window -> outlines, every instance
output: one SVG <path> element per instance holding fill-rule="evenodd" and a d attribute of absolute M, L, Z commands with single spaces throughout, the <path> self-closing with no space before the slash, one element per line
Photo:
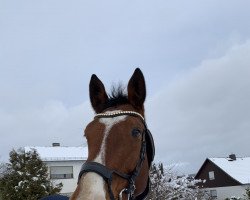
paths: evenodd
<path fill-rule="evenodd" d="M 216 198 L 217 196 L 217 191 L 215 190 L 210 190 L 210 194 L 212 198 L 213 197 Z"/>
<path fill-rule="evenodd" d="M 53 179 L 69 179 L 73 178 L 73 166 L 51 166 L 50 169 L 50 178 Z"/>
<path fill-rule="evenodd" d="M 209 174 L 209 180 L 214 180 L 215 178 L 214 171 L 210 171 Z"/>

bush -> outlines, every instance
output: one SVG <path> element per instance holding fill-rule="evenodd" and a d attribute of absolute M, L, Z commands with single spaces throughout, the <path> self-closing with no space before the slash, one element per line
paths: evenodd
<path fill-rule="evenodd" d="M 246 189 L 246 194 L 243 196 L 248 200 L 250 200 L 250 187 L 249 187 L 247 188 Z"/>
<path fill-rule="evenodd" d="M 10 164 L 7 164 L 7 167 L 2 175 L 0 179 L 0 192 L 5 200 L 36 200 L 48 195 L 55 194 L 61 191 L 62 185 L 61 183 L 54 186 L 48 177 L 48 169 L 46 165 L 39 157 L 36 151 L 26 152 L 21 149 L 17 151 L 13 150 L 10 153 Z"/>
<path fill-rule="evenodd" d="M 210 195 L 205 191 L 204 190 L 200 190 L 197 185 L 201 180 L 195 180 L 194 177 L 184 176 L 179 176 L 174 172 L 172 168 L 165 170 L 162 163 L 158 164 L 153 164 L 151 170 L 150 174 L 151 182 L 151 191 L 148 197 L 146 198 L 149 200 L 207 200 L 211 199 Z"/>

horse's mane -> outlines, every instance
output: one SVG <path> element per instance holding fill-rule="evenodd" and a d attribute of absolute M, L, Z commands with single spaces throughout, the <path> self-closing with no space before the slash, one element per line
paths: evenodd
<path fill-rule="evenodd" d="M 106 101 L 104 106 L 104 110 L 108 108 L 117 106 L 127 104 L 129 104 L 127 93 L 125 91 L 125 87 L 121 84 L 119 84 L 119 85 L 115 87 L 113 84 L 111 91 L 111 92 L 108 96 L 108 100 Z"/>

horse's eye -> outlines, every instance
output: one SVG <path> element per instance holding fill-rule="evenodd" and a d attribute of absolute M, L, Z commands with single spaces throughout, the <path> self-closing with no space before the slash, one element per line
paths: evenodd
<path fill-rule="evenodd" d="M 132 136 L 135 137 L 139 137 L 141 135 L 141 131 L 137 128 L 134 128 L 132 131 Z"/>

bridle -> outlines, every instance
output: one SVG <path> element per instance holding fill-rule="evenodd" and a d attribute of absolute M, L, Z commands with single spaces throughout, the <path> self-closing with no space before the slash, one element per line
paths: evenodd
<path fill-rule="evenodd" d="M 121 191 L 119 198 L 122 198 L 123 193 L 127 194 L 129 200 L 140 200 L 144 199 L 147 195 L 149 191 L 149 177 L 148 179 L 147 186 L 143 193 L 138 196 L 134 197 L 135 187 L 135 181 L 141 169 L 146 153 L 150 156 L 148 156 L 149 168 L 154 157 L 154 143 L 150 132 L 147 127 L 147 125 L 142 115 L 136 112 L 132 111 L 119 111 L 117 112 L 110 112 L 97 114 L 94 118 L 113 118 L 119 116 L 125 115 L 139 117 L 142 121 L 144 126 L 144 130 L 142 133 L 141 146 L 139 159 L 134 169 L 130 174 L 126 174 L 113 169 L 109 169 L 105 166 L 99 163 L 90 161 L 84 163 L 80 171 L 78 179 L 78 184 L 81 177 L 84 173 L 90 172 L 94 172 L 100 175 L 104 179 L 108 186 L 108 190 L 110 198 L 110 200 L 115 200 L 115 198 L 111 186 L 113 173 L 124 179 L 128 180 L 128 186 Z M 151 149 L 151 155 L 149 154 L 148 149 Z"/>
<path fill-rule="evenodd" d="M 116 112 L 110 112 L 100 113 L 95 116 L 95 118 L 112 118 L 124 115 L 138 117 L 140 118 L 144 126 L 144 130 L 142 133 L 141 141 L 141 145 L 139 159 L 134 169 L 131 173 L 127 174 L 119 171 L 107 168 L 106 166 L 96 162 L 88 161 L 83 164 L 80 171 L 78 178 L 78 184 L 82 175 L 88 172 L 93 172 L 99 174 L 105 181 L 107 183 L 110 200 L 115 200 L 115 198 L 111 187 L 113 174 L 115 174 L 120 177 L 128 181 L 128 186 L 121 191 L 119 195 L 119 199 L 123 199 L 122 198 L 123 193 L 127 194 L 128 200 L 143 200 L 147 195 L 149 191 L 150 185 L 149 176 L 148 179 L 147 186 L 143 193 L 137 196 L 134 195 L 135 189 L 136 189 L 135 185 L 135 181 L 141 170 L 147 152 L 149 168 L 154 158 L 155 151 L 153 139 L 151 134 L 147 127 L 144 117 L 140 113 L 132 111 L 118 111 Z"/>

